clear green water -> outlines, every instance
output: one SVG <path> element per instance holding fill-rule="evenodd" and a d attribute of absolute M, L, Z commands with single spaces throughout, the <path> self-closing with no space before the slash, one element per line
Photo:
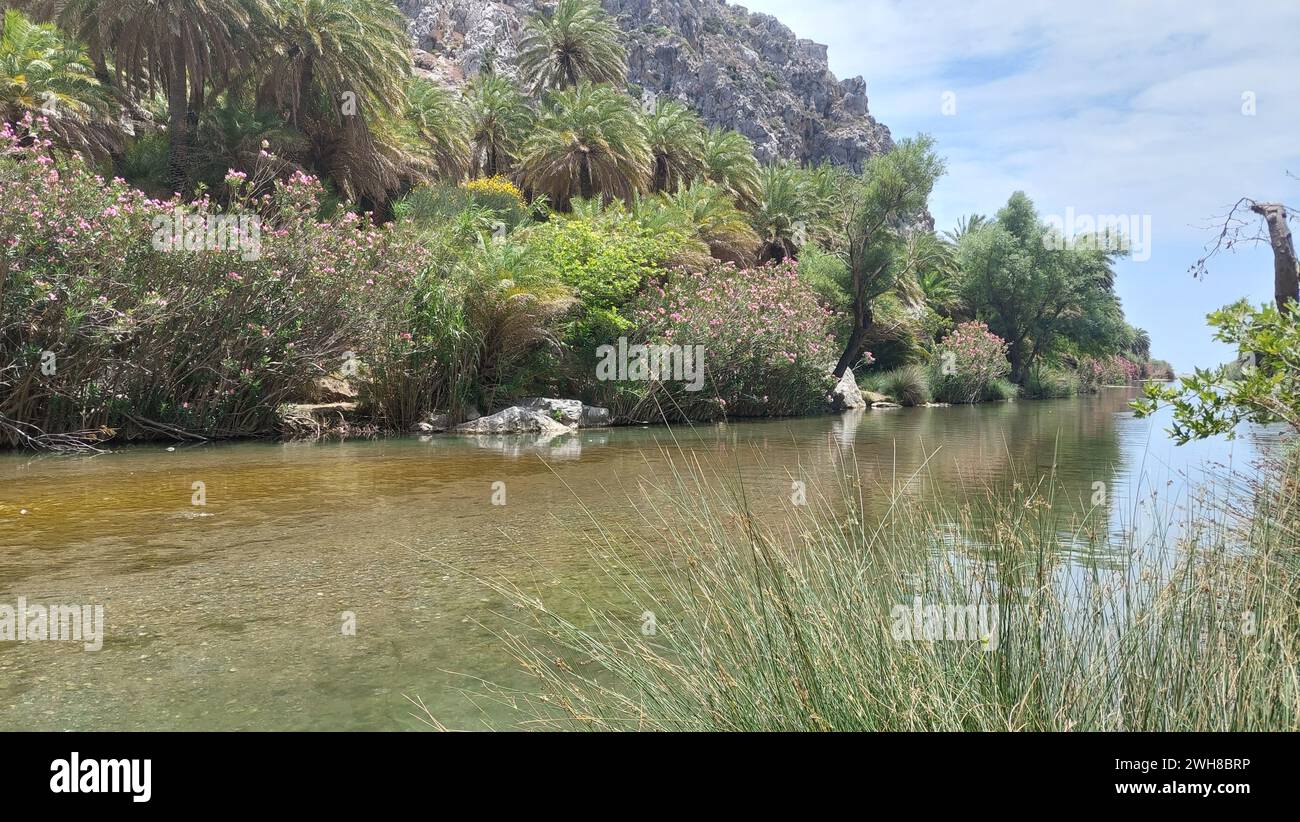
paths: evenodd
<path fill-rule="evenodd" d="M 526 681 L 493 634 L 513 605 L 460 573 L 506 579 L 564 600 L 602 595 L 594 521 L 611 530 L 636 526 L 630 499 L 666 482 L 670 452 L 741 480 L 759 515 L 778 518 L 789 504 L 792 477 L 806 480 L 810 497 L 833 484 L 833 454 L 850 446 L 867 484 L 905 479 L 925 462 L 926 489 L 958 500 L 991 484 L 1034 481 L 1054 469 L 1067 495 L 1086 502 L 1098 481 L 1106 483 L 1114 522 L 1141 512 L 1133 503 L 1153 492 L 1176 504 L 1205 469 L 1247 469 L 1267 433 L 1176 448 L 1163 437 L 1163 420 L 1135 420 L 1125 407 L 1133 392 L 1113 389 L 1084 399 L 860 412 L 839 416 L 681 428 L 635 428 L 587 431 L 542 445 L 512 439 L 412 438 L 318 444 L 240 443 L 190 447 L 138 446 L 90 458 L 0 454 L 0 602 L 104 604 L 106 626 L 103 650 L 90 652 L 73 642 L 0 642 L 0 729 L 405 729 L 422 727 L 405 696 L 419 697 L 450 727 L 472 728 L 519 719 L 507 708 L 476 697 L 476 679 L 521 687 Z M 344 611 L 356 614 L 356 636 L 342 633 Z M 493 505 L 493 482 L 505 482 L 506 505 Z M 206 506 L 192 505 L 193 483 L 205 484 Z"/>

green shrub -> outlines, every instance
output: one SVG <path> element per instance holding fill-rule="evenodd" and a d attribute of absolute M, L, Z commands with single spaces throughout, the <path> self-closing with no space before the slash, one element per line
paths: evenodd
<path fill-rule="evenodd" d="M 878 391 L 890 397 L 896 402 L 905 406 L 917 406 L 930 402 L 931 396 L 928 369 L 916 364 L 909 364 L 880 375 L 873 383 L 878 386 Z"/>
<path fill-rule="evenodd" d="M 1040 363 L 1030 370 L 1024 388 L 1024 396 L 1036 399 L 1073 397 L 1080 392 L 1080 379 L 1075 373 Z"/>
<path fill-rule="evenodd" d="M 1019 386 L 1005 378 L 999 378 L 991 381 L 985 388 L 981 396 L 981 401 L 1002 401 L 1014 399 L 1019 395 Z"/>

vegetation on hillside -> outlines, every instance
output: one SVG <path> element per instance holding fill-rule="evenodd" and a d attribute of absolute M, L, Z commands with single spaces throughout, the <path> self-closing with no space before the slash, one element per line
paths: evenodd
<path fill-rule="evenodd" d="M 29 0 L 6 15 L 0 54 L 0 109 L 7 123 L 0 149 L 0 173 L 7 195 L 0 209 L 0 440 L 9 444 L 74 446 L 119 436 L 222 437 L 270 432 L 277 404 L 306 397 L 318 377 L 344 377 L 359 390 L 359 418 L 379 430 L 401 430 L 437 411 L 456 419 L 493 410 L 522 395 L 559 393 L 609 405 L 622 421 L 804 413 L 820 408 L 837 378 L 850 369 L 869 383 L 896 386 L 899 400 L 961 402 L 1059 393 L 1164 374 L 1142 332 L 1125 324 L 1114 290 L 1113 253 L 1047 249 L 1044 228 L 1024 194 L 1014 195 L 995 219 L 970 218 L 945 236 L 928 230 L 927 200 L 944 164 L 927 136 L 904 140 L 861 170 L 757 163 L 750 142 L 737 132 L 707 127 L 684 101 L 630 93 L 621 33 L 593 0 L 565 0 L 529 21 L 516 67 L 490 66 L 459 89 L 414 74 L 401 17 L 390 0 L 176 0 L 150 5 L 98 0 L 68 4 Z M 610 382 L 596 376 L 597 351 L 619 341 L 705 347 L 705 380 L 698 393 L 660 379 Z M 211 226 L 224 219 L 259 230 L 213 245 Z M 990 353 L 991 361 L 964 349 L 975 327 Z M 159 224 L 175 227 L 180 242 L 159 244 Z"/>

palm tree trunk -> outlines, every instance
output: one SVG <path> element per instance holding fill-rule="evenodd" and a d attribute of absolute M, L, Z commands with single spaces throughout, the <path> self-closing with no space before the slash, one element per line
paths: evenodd
<path fill-rule="evenodd" d="M 1300 266 L 1298 262 L 1285 206 L 1278 203 L 1256 203 L 1251 206 L 1252 211 L 1264 217 L 1267 224 L 1275 264 L 1275 299 L 1279 310 L 1285 310 L 1287 304 L 1300 302 Z"/>
<path fill-rule="evenodd" d="M 580 194 L 583 199 L 590 199 L 594 193 L 594 187 L 588 158 L 584 156 L 581 163 L 579 179 Z"/>
<path fill-rule="evenodd" d="M 167 79 L 168 133 L 169 146 L 168 159 L 168 182 L 174 191 L 181 192 L 185 183 L 189 144 L 188 137 L 188 103 L 186 65 L 178 45 L 171 56 L 171 64 Z"/>

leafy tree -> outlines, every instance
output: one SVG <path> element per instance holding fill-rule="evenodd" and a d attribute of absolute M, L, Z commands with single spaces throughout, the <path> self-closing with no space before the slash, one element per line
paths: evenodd
<path fill-rule="evenodd" d="M 697 115 L 686 106 L 676 101 L 660 99 L 651 113 L 646 118 L 647 137 L 653 157 L 651 191 L 671 192 L 699 177 L 704 170 L 704 129 Z"/>
<path fill-rule="evenodd" d="M 894 290 L 901 281 L 915 277 L 917 271 L 931 265 L 935 243 L 909 242 L 909 237 L 920 231 L 916 224 L 924 212 L 933 186 L 944 169 L 944 163 L 934 152 L 932 138 L 922 137 L 900 141 L 891 152 L 873 157 L 867 162 L 861 177 L 846 195 L 841 226 L 845 238 L 852 311 L 849 335 L 834 372 L 837 379 L 860 358 L 874 324 L 873 304 L 876 299 Z"/>
<path fill-rule="evenodd" d="M 1262 423 L 1281 421 L 1300 433 L 1300 307 L 1290 301 L 1281 308 L 1274 304 L 1266 304 L 1255 310 L 1244 300 L 1208 315 L 1209 322 L 1216 330 L 1214 339 L 1236 345 L 1243 356 L 1238 362 L 1214 369 L 1197 369 L 1193 375 L 1182 378 L 1177 386 L 1148 384 L 1143 398 L 1133 403 L 1138 416 L 1148 416 L 1163 404 L 1173 405 L 1174 417 L 1171 432 L 1179 443 L 1221 434 L 1232 438 L 1236 426 L 1243 421 Z"/>
<path fill-rule="evenodd" d="M 740 133 L 731 130 L 714 128 L 709 130 L 704 141 L 703 161 L 706 179 L 722 187 L 742 209 L 757 206 L 760 191 L 759 166 L 754 156 L 752 143 Z"/>
<path fill-rule="evenodd" d="M 522 78 L 535 95 L 550 89 L 570 89 L 582 83 L 622 83 L 626 77 L 626 53 L 621 41 L 621 31 L 595 0 L 560 0 L 550 13 L 533 16 L 527 23 L 519 45 L 518 64 Z"/>
<path fill-rule="evenodd" d="M 518 155 L 523 136 L 531 124 L 533 115 L 526 100 L 509 79 L 493 72 L 484 72 L 475 77 L 468 86 L 465 97 L 467 107 L 472 153 L 470 168 L 471 176 L 494 176 L 508 171 Z"/>
<path fill-rule="evenodd" d="M 525 186 L 548 197 L 558 208 L 565 209 L 575 197 L 587 199 L 597 196 L 630 200 L 635 193 L 646 190 L 650 181 L 651 157 L 644 126 L 630 98 L 610 88 L 583 82 L 573 89 L 549 93 L 533 134 L 525 143 L 520 160 L 518 173 Z"/>
<path fill-rule="evenodd" d="M 67 39 L 52 25 L 37 25 L 18 11 L 11 9 L 5 12 L 0 37 L 0 120 L 17 123 L 27 113 L 47 118 L 47 130 L 64 146 L 101 157 L 118 143 L 109 118 L 113 108 L 108 90 L 96 79 L 93 66 L 85 51 Z"/>
<path fill-rule="evenodd" d="M 960 240 L 959 257 L 963 272 L 962 295 L 970 309 L 989 326 L 990 330 L 1008 342 L 1013 380 L 1022 384 L 1036 360 L 1057 350 L 1064 339 L 1076 339 L 1089 349 L 1114 349 L 1114 340 L 1125 328 L 1113 290 L 1114 275 L 1112 261 L 1118 252 L 1106 249 L 1098 237 L 1078 237 L 1068 244 L 1049 234 L 1049 228 L 1039 221 L 1032 202 L 1023 192 L 1015 192 L 993 222 L 968 233 Z M 1098 326 L 1104 322 L 1105 330 L 1100 334 Z"/>

